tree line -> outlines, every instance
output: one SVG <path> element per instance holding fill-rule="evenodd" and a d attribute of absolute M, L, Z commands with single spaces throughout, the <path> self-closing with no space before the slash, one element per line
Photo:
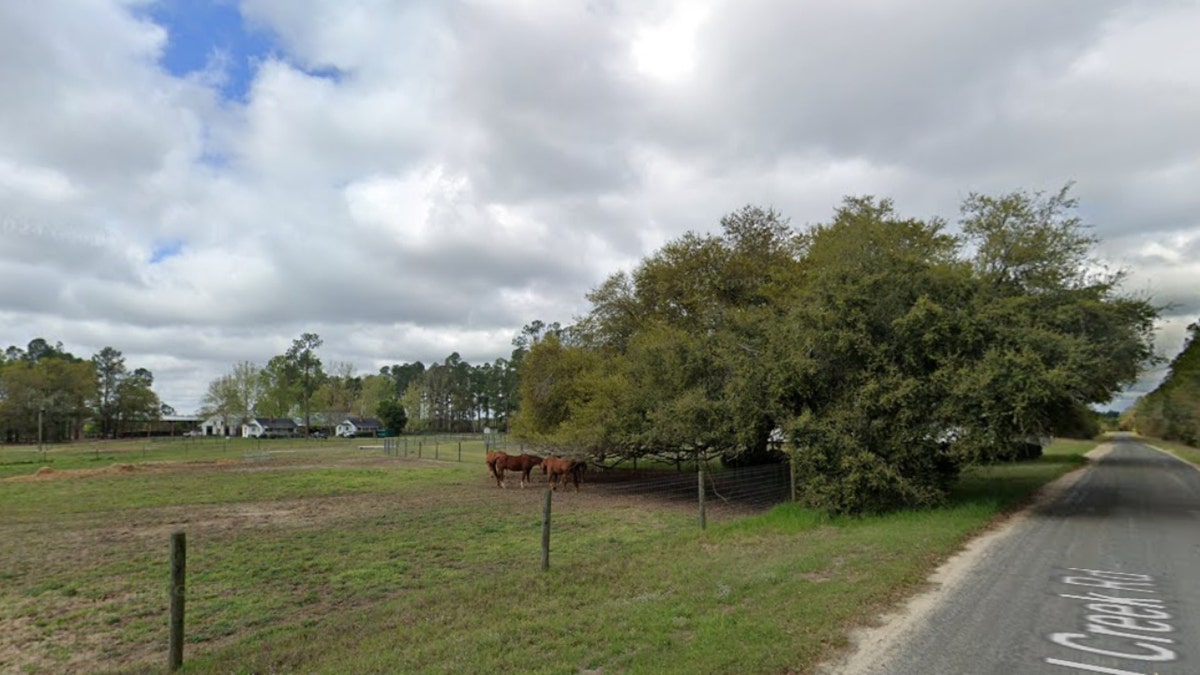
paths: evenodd
<path fill-rule="evenodd" d="M 961 203 L 957 233 L 942 219 L 903 218 L 888 199 L 848 197 L 827 222 L 798 230 L 776 211 L 750 206 L 722 218 L 720 235 L 688 233 L 645 258 L 632 272 L 616 272 L 587 295 L 591 309 L 573 325 L 541 335 L 524 357 L 519 379 L 520 408 L 512 424 L 515 435 L 604 461 L 651 455 L 681 461 L 720 458 L 730 464 L 768 461 L 790 453 L 804 501 L 840 513 L 940 503 L 965 465 L 1013 458 L 1038 438 L 1079 427 L 1091 414 L 1089 406 L 1107 401 L 1153 360 L 1153 324 L 1160 310 L 1147 300 L 1122 294 L 1123 271 L 1100 266 L 1093 253 L 1097 242 L 1077 215 L 1077 205 L 1066 188 L 1056 193 L 972 194 Z"/>
<path fill-rule="evenodd" d="M 61 342 L 52 345 L 43 338 L 35 338 L 25 349 L 11 345 L 0 357 L 0 431 L 5 442 L 30 442 L 42 438 L 48 441 L 75 440 L 86 435 L 111 438 L 139 431 L 146 423 L 175 412 L 163 404 L 153 390 L 154 375 L 145 368 L 128 369 L 121 352 L 112 347 L 105 347 L 89 359 L 78 357 L 66 350 Z"/>
<path fill-rule="evenodd" d="M 263 367 L 249 361 L 239 362 L 227 373 L 210 382 L 203 401 L 202 414 L 221 417 L 227 427 L 255 417 L 302 417 L 307 430 L 336 425 L 344 417 L 378 418 L 385 427 L 397 433 L 404 430 L 440 432 L 481 431 L 486 428 L 505 430 L 518 405 L 517 371 L 528 346 L 545 332 L 558 330 L 558 325 L 534 321 L 514 338 L 511 356 L 478 365 L 469 364 L 456 352 L 428 366 L 419 361 L 382 367 L 377 374 L 357 375 L 352 364 L 334 362 L 327 367 L 316 353 L 324 341 L 315 333 L 303 333 L 285 353 L 274 356 Z M 314 413 L 318 414 L 318 423 L 312 422 Z"/>
<path fill-rule="evenodd" d="M 1183 349 L 1171 362 L 1166 376 L 1156 389 L 1137 401 L 1131 410 L 1131 419 L 1122 420 L 1123 426 L 1135 429 L 1143 435 L 1178 441 L 1194 446 L 1200 445 L 1200 339 L 1200 321 L 1187 326 L 1187 335 Z"/>

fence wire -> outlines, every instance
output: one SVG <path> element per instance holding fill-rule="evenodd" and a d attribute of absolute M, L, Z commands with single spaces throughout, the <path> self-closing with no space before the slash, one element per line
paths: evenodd
<path fill-rule="evenodd" d="M 704 474 L 706 502 L 713 507 L 727 506 L 762 510 L 791 499 L 790 465 L 786 463 L 734 468 L 725 468 L 714 462 L 706 463 Z M 669 469 L 603 468 L 590 463 L 582 478 L 585 488 L 619 496 L 651 496 L 666 500 L 694 503 L 698 501 L 698 473 L 693 463 L 675 471 Z M 502 437 L 492 437 L 480 448 L 480 435 L 444 436 L 429 437 L 397 437 L 376 439 L 376 446 L 386 455 L 402 458 L 438 459 L 453 461 L 480 461 L 486 449 L 501 449 L 510 452 L 523 451 L 522 447 Z M 467 442 L 471 446 L 467 451 L 461 448 Z"/>
<path fill-rule="evenodd" d="M 790 473 L 787 463 L 738 468 L 721 468 L 705 467 L 705 500 L 714 505 L 720 503 L 735 506 L 764 508 L 788 501 L 790 497 Z M 677 472 L 616 469 L 597 469 L 591 466 L 585 476 L 585 481 L 613 494 L 645 494 L 686 501 L 698 501 L 698 475 L 694 470 Z"/>

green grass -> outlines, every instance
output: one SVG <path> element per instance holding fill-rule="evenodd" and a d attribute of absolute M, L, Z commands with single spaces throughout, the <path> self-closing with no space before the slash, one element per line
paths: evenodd
<path fill-rule="evenodd" d="M 177 437 L 76 442 L 60 444 L 46 444 L 40 453 L 36 445 L 0 445 L 0 479 L 17 475 L 32 474 L 44 466 L 57 471 L 99 469 L 116 463 L 201 462 L 240 460 L 300 461 L 306 458 L 361 452 L 381 453 L 380 449 L 358 450 L 365 446 L 382 446 L 385 438 L 261 439 L 210 437 Z M 403 456 L 452 461 L 462 461 L 467 463 L 481 461 L 485 453 L 482 434 L 458 435 L 406 435 L 392 439 Z"/>
<path fill-rule="evenodd" d="M 712 514 L 708 530 L 698 531 L 694 510 L 641 498 L 602 496 L 598 488 L 554 496 L 551 570 L 540 572 L 541 490 L 496 489 L 483 473 L 481 460 L 432 464 L 357 452 L 311 456 L 305 461 L 183 465 L 187 470 L 0 483 L 0 648 L 0 670 L 157 672 L 165 659 L 168 533 L 179 528 L 189 534 L 186 672 L 447 673 L 479 672 L 732 673 L 811 672 L 820 660 L 847 646 L 849 628 L 864 624 L 920 586 L 932 568 L 1002 512 L 1020 505 L 1036 487 L 1078 465 L 1092 442 L 1059 443 L 1039 462 L 971 469 L 943 508 L 873 517 L 837 518 L 787 504 L 753 517 Z"/>

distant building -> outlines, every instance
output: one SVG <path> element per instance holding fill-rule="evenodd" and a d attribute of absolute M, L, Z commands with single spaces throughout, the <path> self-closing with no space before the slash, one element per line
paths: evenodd
<path fill-rule="evenodd" d="M 221 437 L 236 436 L 241 419 L 240 417 L 236 418 L 218 415 L 214 415 L 203 420 L 197 429 L 197 435 L 202 436 L 212 436 Z"/>
<path fill-rule="evenodd" d="M 241 435 L 246 438 L 283 437 L 290 437 L 296 435 L 298 426 L 292 418 L 256 418 L 242 425 Z"/>
<path fill-rule="evenodd" d="M 347 438 L 358 436 L 375 436 L 382 429 L 382 425 L 377 419 L 369 418 L 348 417 L 336 426 L 336 435 Z"/>

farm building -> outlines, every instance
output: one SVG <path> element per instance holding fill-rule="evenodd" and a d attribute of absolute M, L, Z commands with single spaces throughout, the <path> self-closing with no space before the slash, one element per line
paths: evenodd
<path fill-rule="evenodd" d="M 241 422 L 241 418 L 230 417 L 218 415 L 214 415 L 203 420 L 200 424 L 197 430 L 201 436 L 217 436 L 224 437 L 237 435 L 238 426 Z"/>
<path fill-rule="evenodd" d="M 337 425 L 336 430 L 336 434 L 341 437 L 368 436 L 374 436 L 383 428 L 378 420 L 373 418 L 367 418 L 349 417 Z"/>
<path fill-rule="evenodd" d="M 292 418 L 256 418 L 242 425 L 242 436 L 246 438 L 285 437 L 295 436 L 298 426 Z"/>

